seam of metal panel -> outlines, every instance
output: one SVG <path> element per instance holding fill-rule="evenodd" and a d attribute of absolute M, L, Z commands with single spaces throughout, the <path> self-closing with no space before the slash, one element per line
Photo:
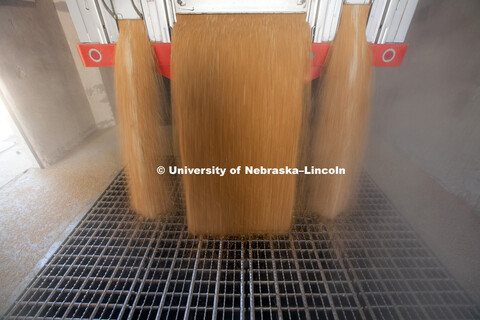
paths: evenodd
<path fill-rule="evenodd" d="M 347 263 L 349 266 L 350 271 L 352 272 L 355 283 L 358 285 L 360 291 L 359 293 L 362 297 L 364 300 L 367 307 L 366 309 L 370 312 L 369 313 L 370 319 L 377 320 L 377 319 L 376 315 L 372 312 L 372 307 L 368 300 L 365 292 L 356 272 L 353 265 L 349 259 L 346 259 Z"/>
<path fill-rule="evenodd" d="M 253 280 L 253 264 L 252 249 L 251 240 L 248 240 L 248 249 L 249 253 L 248 256 L 249 260 L 248 264 L 249 284 L 249 291 L 250 311 L 251 319 L 255 319 L 254 309 L 255 309 L 254 299 Z"/>
<path fill-rule="evenodd" d="M 213 320 L 217 320 L 217 314 L 218 302 L 219 288 L 221 267 L 222 255 L 222 250 L 223 240 L 221 240 L 219 246 L 219 252 L 217 266 L 217 270 L 215 288 L 214 303 L 213 316 Z"/>
<path fill-rule="evenodd" d="M 279 295 L 280 290 L 279 288 L 279 284 L 277 270 L 275 260 L 275 256 L 273 251 L 273 247 L 274 247 L 271 239 L 269 240 L 270 244 L 270 248 L 269 249 L 272 261 L 272 271 L 274 280 L 275 294 L 276 304 L 278 315 L 278 319 L 283 320 L 283 317 L 281 307 L 281 303 Z"/>
<path fill-rule="evenodd" d="M 307 301 L 305 293 L 305 289 L 303 284 L 303 280 L 301 274 L 295 247 L 294 242 L 294 241 L 291 235 L 289 235 L 290 245 L 293 257 L 295 268 L 300 285 L 300 288 L 302 300 L 305 309 L 306 315 L 306 319 L 309 320 L 311 319 L 310 312 Z"/>
<path fill-rule="evenodd" d="M 175 265 L 180 247 L 181 240 L 179 239 L 172 262 L 170 267 L 170 271 L 169 271 L 167 280 L 163 291 L 161 300 L 160 304 L 156 318 L 156 320 L 160 320 L 161 311 L 165 303 L 165 300 L 166 294 L 170 285 L 172 271 Z"/>
<path fill-rule="evenodd" d="M 124 261 L 126 257 L 125 253 L 127 252 L 126 248 L 129 248 L 136 237 L 135 237 L 140 231 L 140 225 L 141 227 L 140 223 L 134 230 L 132 234 L 132 236 L 129 240 L 120 258 L 120 261 Z M 117 265 L 113 272 L 113 276 L 108 282 L 106 286 L 106 290 L 107 290 L 111 287 L 116 274 L 118 274 L 119 270 L 119 266 Z M 119 314 L 122 315 L 126 307 L 124 303 Z M 78 295 L 84 287 L 86 283 L 87 282 L 85 282 L 80 289 L 79 293 L 76 294 Z M 112 294 L 110 296 L 106 303 L 108 304 L 109 303 L 111 298 L 112 298 Z M 106 291 L 104 291 L 101 297 L 104 297 Z M 103 314 L 105 310 L 104 309 L 100 315 L 101 318 Z M 92 271 L 88 274 L 90 275 L 94 270 L 92 267 Z M 92 317 L 96 314 L 92 313 Z M 67 309 L 67 315 L 69 310 L 70 309 Z M 115 306 L 118 303 L 114 303 Z M 126 304 L 127 300 L 125 300 Z M 70 307 L 72 306 L 71 304 Z"/>
<path fill-rule="evenodd" d="M 358 299 L 358 297 L 356 292 L 353 287 L 352 282 L 349 276 L 347 271 L 349 271 L 345 267 L 341 253 L 337 252 L 337 250 L 335 250 L 335 255 L 337 256 L 338 260 L 338 261 L 347 280 L 347 283 L 353 295 L 354 300 L 361 315 L 362 319 L 366 319 L 366 317 Z M 341 241 L 343 240 L 338 240 Z"/>
<path fill-rule="evenodd" d="M 148 260 L 148 264 L 145 269 L 145 273 L 143 278 L 141 282 L 140 283 L 140 287 L 138 291 L 141 292 L 143 288 L 146 278 L 148 274 L 148 271 L 152 265 L 153 259 Z M 142 269 L 141 266 L 143 266 L 144 262 L 147 257 L 147 255 L 145 255 L 142 260 L 140 264 L 140 266 L 135 277 L 134 284 L 137 282 Z M 133 310 L 137 306 L 140 295 L 137 295 L 131 307 Z M 152 245 L 156 238 L 155 236 L 151 238 L 147 248 L 146 252 L 148 252 L 148 250 Z M 125 302 L 126 303 L 128 302 L 131 292 L 132 291 L 130 291 Z M 133 317 L 133 313 L 129 313 L 128 319 L 131 319 Z M 160 233 L 161 235 L 165 229 L 165 225 L 163 225 L 163 226 Z M 159 227 L 160 223 L 160 221 L 156 222 L 156 227 Z M 157 245 L 152 249 L 155 251 L 159 242 L 157 242 Z M 92 319 L 95 313 L 95 311 L 92 315 Z M 119 317 L 123 317 L 121 313 Z"/>
<path fill-rule="evenodd" d="M 317 252 L 318 250 L 315 243 L 311 233 L 309 233 L 310 239 L 312 243 L 313 249 L 314 247 L 314 253 L 319 269 L 321 275 L 322 281 L 324 284 L 327 295 L 333 314 L 335 320 L 339 320 L 339 317 L 336 311 L 335 305 L 332 299 L 332 295 L 328 286 L 328 285 L 324 271 L 319 257 Z"/>
<path fill-rule="evenodd" d="M 200 255 L 200 251 L 202 247 L 202 243 L 203 241 L 201 237 L 200 238 L 198 242 L 198 243 L 195 261 L 193 269 L 191 281 L 189 290 L 188 295 L 187 304 L 185 310 L 184 320 L 187 320 L 189 315 L 190 308 L 195 280 L 197 274 L 199 257 Z"/>

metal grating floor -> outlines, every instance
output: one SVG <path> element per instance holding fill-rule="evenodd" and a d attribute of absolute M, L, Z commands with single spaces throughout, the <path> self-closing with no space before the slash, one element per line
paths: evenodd
<path fill-rule="evenodd" d="M 193 237 L 187 233 L 183 215 L 179 212 L 162 222 L 141 220 L 128 209 L 124 174 L 120 173 L 7 313 L 7 319 L 223 319 L 471 319 L 480 319 L 479 310 L 436 259 L 369 177 L 363 177 L 358 202 L 353 215 L 340 219 L 334 228 L 330 228 L 309 217 L 298 217 L 291 235 L 269 238 L 225 239 L 221 240 Z"/>

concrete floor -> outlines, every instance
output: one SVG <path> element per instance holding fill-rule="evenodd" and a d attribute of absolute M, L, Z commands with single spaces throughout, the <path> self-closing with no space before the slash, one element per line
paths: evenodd
<path fill-rule="evenodd" d="M 0 188 L 0 317 L 9 306 L 24 289 L 56 249 L 60 245 L 102 192 L 116 175 L 122 167 L 115 127 L 101 131 L 88 139 L 65 158 L 48 169 L 31 169 L 19 177 Z"/>
<path fill-rule="evenodd" d="M 0 188 L 30 168 L 39 168 L 38 164 L 35 160 L 33 155 L 28 148 L 24 140 L 21 136 L 20 132 L 16 129 L 15 124 L 3 103 L 3 101 L 0 97 Z"/>
<path fill-rule="evenodd" d="M 8 139 L 0 142 L 0 189 L 9 182 L 26 171 L 34 166 L 27 155 L 26 157 L 25 151 L 22 147 L 18 142 L 16 137 L 12 137 Z M 3 150 L 2 146 L 6 146 Z"/>

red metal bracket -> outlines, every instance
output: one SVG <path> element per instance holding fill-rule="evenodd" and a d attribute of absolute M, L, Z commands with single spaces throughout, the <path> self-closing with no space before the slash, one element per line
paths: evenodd
<path fill-rule="evenodd" d="M 157 58 L 158 63 L 157 66 L 157 72 L 170 79 L 170 75 L 171 53 L 171 43 L 153 43 L 153 47 Z"/>
<path fill-rule="evenodd" d="M 97 44 L 85 43 L 77 44 L 77 49 L 84 66 L 87 67 L 95 67 L 114 66 L 115 44 Z"/>
<path fill-rule="evenodd" d="M 82 43 L 77 45 L 78 52 L 85 67 L 90 67 L 114 66 L 115 44 L 98 44 Z M 378 67 L 397 67 L 401 65 L 407 50 L 409 44 L 370 44 L 372 52 L 372 65 Z M 152 43 L 158 62 L 157 72 L 170 79 L 171 43 Z M 317 78 L 323 71 L 323 67 L 325 63 L 328 53 L 330 47 L 330 43 L 312 43 L 312 79 Z"/>
<path fill-rule="evenodd" d="M 372 52 L 372 65 L 378 67 L 397 67 L 401 65 L 405 55 L 408 48 L 408 44 L 402 44 L 370 44 Z"/>
<path fill-rule="evenodd" d="M 330 43 L 312 43 L 312 80 L 320 76 L 323 72 L 325 61 L 327 57 L 330 46 Z"/>

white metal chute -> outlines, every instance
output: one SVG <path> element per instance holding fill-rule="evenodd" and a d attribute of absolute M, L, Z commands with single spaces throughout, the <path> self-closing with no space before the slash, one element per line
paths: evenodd
<path fill-rule="evenodd" d="M 168 23 L 168 17 L 167 12 L 166 1 L 153 1 L 143 0 L 141 1 L 144 14 L 145 23 L 150 40 L 154 42 L 170 42 L 170 27 Z"/>
<path fill-rule="evenodd" d="M 115 17 L 110 14 L 105 6 L 106 5 L 108 5 L 103 1 L 99 1 L 97 5 L 98 5 L 99 10 L 104 24 L 104 27 L 107 33 L 109 43 L 114 43 L 118 41 L 118 26 Z"/>
<path fill-rule="evenodd" d="M 149 37 L 152 42 L 161 42 L 166 43 L 171 41 L 171 31 L 175 22 L 177 14 L 201 14 L 256 13 L 305 13 L 307 22 L 311 25 L 313 43 L 332 42 L 335 38 L 341 15 L 343 4 L 372 4 L 366 30 L 366 40 L 371 43 L 399 43 L 404 41 L 408 29 L 419 0 L 129 0 L 67 0 L 67 4 L 81 42 L 99 43 L 103 44 L 116 42 L 118 38 L 118 28 L 116 19 L 144 19 Z"/>
<path fill-rule="evenodd" d="M 329 4 L 328 4 L 324 30 L 322 38 L 322 42 L 329 42 L 335 39 L 336 34 L 339 24 L 343 2 L 343 0 L 329 0 Z"/>
<path fill-rule="evenodd" d="M 382 24 L 383 14 L 388 3 L 388 0 L 375 0 L 372 5 L 367 25 L 366 31 L 366 35 L 367 41 L 371 43 L 375 43 L 381 24 Z"/>
<path fill-rule="evenodd" d="M 307 9 L 306 0 L 297 0 L 182 0 L 180 1 L 176 1 L 175 8 L 177 14 L 215 14 L 238 13 L 305 13 Z"/>
<path fill-rule="evenodd" d="M 313 41 L 314 43 L 323 42 L 323 35 L 325 28 L 325 22 L 327 13 L 327 9 L 328 3 L 331 0 L 318 0 L 317 3 L 318 8 L 316 12 L 317 12 L 317 15 L 315 21 L 315 33 Z"/>
<path fill-rule="evenodd" d="M 405 10 L 407 5 L 408 1 L 404 0 L 398 2 L 388 31 L 386 34 L 385 38 L 385 42 L 388 43 L 394 42 L 395 36 L 396 35 L 403 16 Z"/>
<path fill-rule="evenodd" d="M 403 13 L 397 32 L 396 32 L 392 42 L 398 42 L 400 43 L 405 41 L 405 38 L 418 3 L 418 0 L 408 0 L 408 2 Z"/>
<path fill-rule="evenodd" d="M 307 22 L 310 24 L 311 28 L 311 35 L 313 41 L 315 39 L 316 31 L 316 23 L 318 15 L 318 2 L 322 0 L 309 0 L 311 1 L 307 1 L 307 5 L 306 18 Z"/>
<path fill-rule="evenodd" d="M 81 1 L 71 0 L 67 0 L 67 6 L 71 15 L 80 41 L 83 42 L 90 42 L 106 44 L 110 42 L 104 30 L 102 20 L 102 15 L 99 11 L 98 4 L 93 0 L 85 0 Z"/>

